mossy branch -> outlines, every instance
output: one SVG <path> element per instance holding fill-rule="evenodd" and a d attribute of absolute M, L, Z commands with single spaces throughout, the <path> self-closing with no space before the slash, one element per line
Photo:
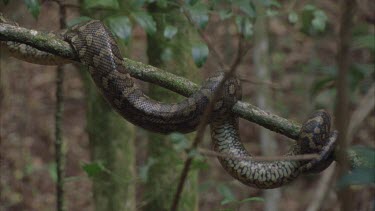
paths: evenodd
<path fill-rule="evenodd" d="M 49 33 L 32 30 L 17 26 L 1 22 L 2 17 L 0 13 L 0 41 L 13 41 L 27 44 L 41 50 L 52 53 L 61 57 L 75 61 L 79 60 L 69 43 Z M 167 72 L 158 68 L 148 65 L 124 57 L 124 64 L 129 71 L 132 77 L 148 82 L 156 84 L 187 97 L 191 95 L 199 89 L 198 85 L 186 79 Z M 301 125 L 297 123 L 268 112 L 264 111 L 253 105 L 245 102 L 239 101 L 232 108 L 233 113 L 240 117 L 262 126 L 270 130 L 286 136 L 292 139 L 297 140 Z M 353 161 L 352 165 L 357 166 L 359 161 L 356 153 L 352 152 L 348 154 L 350 160 Z"/>
<path fill-rule="evenodd" d="M 78 61 L 78 59 L 70 44 L 49 33 L 32 30 L 4 23 L 0 23 L 0 41 L 13 41 L 27 44 L 36 48 L 74 61 Z M 187 97 L 191 95 L 199 89 L 198 85 L 186 79 L 167 72 L 158 68 L 148 65 L 124 57 L 124 64 L 130 72 L 131 76 L 144 81 L 156 84 Z M 248 103 L 240 101 L 233 107 L 233 112 L 240 117 L 260 125 L 275 132 L 282 134 L 292 139 L 296 140 L 301 126 L 298 124 L 273 114 L 264 111 Z"/>

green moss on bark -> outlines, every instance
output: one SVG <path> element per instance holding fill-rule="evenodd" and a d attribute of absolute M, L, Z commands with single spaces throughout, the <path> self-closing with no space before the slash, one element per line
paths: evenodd
<path fill-rule="evenodd" d="M 197 70 L 190 56 L 189 40 L 191 37 L 191 27 L 181 14 L 177 8 L 169 8 L 161 9 L 154 5 L 148 8 L 157 24 L 157 33 L 148 37 L 148 45 L 147 54 L 151 65 L 164 69 L 176 75 L 192 79 L 196 78 Z M 149 174 L 150 175 L 146 185 L 145 198 L 148 202 L 143 210 L 169 210 L 175 193 L 181 171 L 183 167 L 183 161 L 186 159 L 181 152 L 176 151 L 173 146 L 169 137 L 153 133 L 149 133 L 149 156 L 157 160 L 157 163 L 151 167 Z M 192 171 L 189 175 L 188 182 L 185 183 L 185 190 L 182 195 L 179 210 L 197 210 L 198 199 L 197 184 L 197 171 Z M 175 102 L 182 99 L 182 97 L 156 85 L 150 85 L 150 90 L 149 94 L 154 98 L 166 102 Z M 170 40 L 166 39 L 163 34 L 164 30 L 167 25 L 178 26 L 178 33 Z M 163 60 L 163 56 L 168 49 L 171 53 L 172 57 L 168 60 Z"/>
<path fill-rule="evenodd" d="M 92 162 L 99 162 L 104 165 L 105 170 L 93 177 L 93 188 L 95 208 L 97 210 L 115 211 L 122 210 L 135 210 L 135 169 L 134 130 L 134 126 L 124 120 L 121 116 L 116 113 L 98 92 L 95 86 L 92 82 L 87 73 L 85 73 L 85 85 L 87 93 L 87 131 L 89 135 L 90 147 Z"/>

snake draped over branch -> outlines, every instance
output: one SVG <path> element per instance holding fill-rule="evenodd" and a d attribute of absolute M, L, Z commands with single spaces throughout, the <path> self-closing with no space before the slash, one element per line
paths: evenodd
<path fill-rule="evenodd" d="M 123 60 L 113 35 L 99 20 L 91 20 L 74 26 L 67 30 L 55 35 L 68 42 L 73 48 L 81 63 L 88 66 L 88 70 L 97 87 L 106 99 L 117 112 L 127 120 L 136 125 L 145 129 L 165 134 L 175 132 L 187 133 L 195 130 L 221 81 L 224 80 L 224 72 L 218 72 L 206 80 L 199 91 L 187 98 L 177 103 L 162 103 L 149 98 L 136 85 L 128 70 L 123 65 Z M 288 156 L 310 153 L 315 153 L 320 156 L 309 161 L 290 160 L 274 161 L 254 161 L 241 143 L 238 128 L 238 118 L 231 111 L 232 106 L 241 98 L 241 89 L 239 81 L 235 76 L 230 76 L 223 84 L 223 90 L 219 95 L 219 99 L 215 102 L 210 121 L 211 134 L 214 150 L 227 156 L 219 157 L 219 161 L 230 175 L 247 185 L 259 188 L 274 188 L 279 187 L 293 180 L 301 173 L 319 172 L 325 169 L 333 160 L 333 151 L 336 144 L 337 131 L 330 132 L 330 117 L 327 112 L 320 110 L 311 115 L 303 125 L 297 143 L 290 148 Z M 3 41 L 2 43 L 10 53 L 14 57 L 34 63 L 49 65 L 71 63 L 71 61 L 37 49 L 31 46 L 11 41 Z M 6 24 L 13 24 L 3 20 L 1 21 Z"/>

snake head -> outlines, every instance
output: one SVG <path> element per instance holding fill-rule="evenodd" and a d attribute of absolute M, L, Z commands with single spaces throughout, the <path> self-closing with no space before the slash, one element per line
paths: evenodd
<path fill-rule="evenodd" d="M 334 158 L 334 153 L 337 142 L 338 131 L 334 130 L 336 131 L 331 132 L 329 139 L 327 143 L 319 153 L 319 156 L 308 162 L 302 166 L 300 167 L 300 171 L 306 174 L 314 173 L 318 173 L 324 170 L 333 162 Z"/>
<path fill-rule="evenodd" d="M 297 143 L 300 146 L 301 154 L 305 154 L 314 153 L 319 155 L 319 157 L 314 159 L 307 162 L 301 167 L 301 171 L 305 173 L 316 173 L 322 171 L 330 165 L 334 159 L 334 151 L 336 144 L 337 135 L 337 131 L 330 132 L 330 125 L 331 117 L 326 111 L 322 110 L 318 110 L 309 116 L 308 120 L 306 120 L 301 129 Z"/>
<path fill-rule="evenodd" d="M 330 136 L 330 126 L 331 118 L 329 114 L 324 110 L 318 110 L 309 116 L 309 117 L 303 124 L 299 134 L 299 138 L 297 142 L 300 145 L 302 153 L 319 153 L 327 143 Z"/>

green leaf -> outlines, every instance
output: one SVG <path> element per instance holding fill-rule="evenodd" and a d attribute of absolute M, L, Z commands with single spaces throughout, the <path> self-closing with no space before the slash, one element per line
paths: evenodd
<path fill-rule="evenodd" d="M 138 11 L 133 13 L 132 13 L 134 17 L 138 23 L 147 33 L 152 35 L 153 34 L 156 32 L 156 24 L 152 17 L 152 16 L 147 13 L 143 11 Z"/>
<path fill-rule="evenodd" d="M 240 33 L 242 34 L 245 39 L 250 39 L 253 34 L 253 25 L 250 20 L 250 19 L 245 17 L 239 16 L 237 16 L 235 20 L 235 21 Z"/>
<path fill-rule="evenodd" d="M 191 170 L 206 170 L 210 167 L 209 166 L 205 160 L 201 159 L 195 159 L 192 161 Z"/>
<path fill-rule="evenodd" d="M 100 9 L 115 10 L 120 9 L 120 8 L 119 4 L 117 0 L 84 0 L 83 3 L 83 8 L 88 9 Z"/>
<path fill-rule="evenodd" d="M 171 141 L 173 145 L 175 150 L 180 151 L 187 149 L 190 146 L 189 141 L 184 134 L 178 133 L 173 133 L 169 135 L 171 139 Z"/>
<path fill-rule="evenodd" d="M 143 166 L 139 168 L 139 176 L 142 182 L 144 182 L 144 183 L 148 181 L 148 174 L 150 169 L 153 165 L 157 163 L 157 160 L 154 158 L 150 157 L 149 159 L 148 157 L 147 163 Z"/>
<path fill-rule="evenodd" d="M 160 8 L 166 8 L 168 5 L 168 0 L 157 0 L 157 6 Z"/>
<path fill-rule="evenodd" d="M 266 15 L 269 17 L 273 17 L 278 15 L 280 13 L 276 10 L 272 9 L 267 9 L 266 11 Z"/>
<path fill-rule="evenodd" d="M 186 7 L 186 8 L 190 15 L 192 19 L 197 25 L 199 28 L 203 28 L 207 25 L 209 18 L 208 13 L 208 9 L 206 5 L 202 3 L 201 3 L 194 4 L 196 5 Z"/>
<path fill-rule="evenodd" d="M 204 43 L 200 43 L 192 46 L 192 50 L 191 51 L 193 59 L 197 67 L 202 67 L 203 65 L 206 61 L 209 53 L 209 49 L 208 49 L 207 45 L 203 44 Z"/>
<path fill-rule="evenodd" d="M 82 167 L 84 171 L 85 171 L 88 176 L 92 178 L 98 175 L 98 174 L 106 171 L 106 169 L 103 164 L 102 162 L 96 161 L 98 162 L 87 163 L 83 164 Z"/>
<path fill-rule="evenodd" d="M 362 146 L 354 146 L 350 148 L 351 151 L 352 149 L 359 158 L 360 161 L 361 159 L 361 163 L 362 165 L 358 167 L 361 168 L 375 168 L 375 150 L 371 148 Z"/>
<path fill-rule="evenodd" d="M 233 16 L 232 12 L 229 10 L 221 10 L 220 9 L 219 14 L 221 20 L 225 20 Z"/>
<path fill-rule="evenodd" d="M 185 0 L 185 3 L 189 5 L 194 5 L 200 0 Z"/>
<path fill-rule="evenodd" d="M 35 19 L 37 19 L 39 15 L 40 11 L 40 4 L 38 0 L 24 0 L 24 4 L 25 3 L 28 10 L 32 15 Z"/>
<path fill-rule="evenodd" d="M 234 201 L 238 201 L 237 200 L 232 192 L 226 185 L 222 184 L 221 184 L 217 187 L 217 191 L 225 198 L 221 201 L 221 205 L 224 205 L 230 203 Z"/>
<path fill-rule="evenodd" d="M 174 55 L 173 52 L 173 50 L 169 47 L 165 48 L 164 48 L 162 52 L 161 57 L 162 61 L 167 62 L 172 60 Z"/>
<path fill-rule="evenodd" d="M 281 6 L 281 4 L 276 0 L 263 0 L 259 2 L 266 6 L 270 7 L 272 6 L 280 8 Z"/>
<path fill-rule="evenodd" d="M 136 0 L 134 1 L 130 1 L 131 5 L 129 8 L 136 9 L 138 9 L 144 6 L 146 2 L 146 0 Z M 148 3 L 152 3 L 152 1 L 150 2 L 149 0 Z"/>
<path fill-rule="evenodd" d="M 328 77 L 323 78 L 319 80 L 314 81 L 314 84 L 312 85 L 311 92 L 311 96 L 313 97 L 317 95 L 328 87 L 334 83 L 335 77 L 328 76 Z"/>
<path fill-rule="evenodd" d="M 50 163 L 48 166 L 48 170 L 49 174 L 54 182 L 57 182 L 57 174 L 56 163 Z"/>
<path fill-rule="evenodd" d="M 164 33 L 163 34 L 165 38 L 170 39 L 174 37 L 177 33 L 178 32 L 178 28 L 170 25 L 167 25 L 164 30 Z"/>
<path fill-rule="evenodd" d="M 198 188 L 199 193 L 200 192 L 203 192 L 207 190 L 212 187 L 216 187 L 216 182 L 211 180 L 207 180 L 209 181 L 205 181 L 200 184 Z"/>
<path fill-rule="evenodd" d="M 237 203 L 241 203 L 242 204 L 243 203 L 256 201 L 257 202 L 264 202 L 264 198 L 258 197 L 249 197 L 251 198 L 247 198 L 240 201 Z"/>
<path fill-rule="evenodd" d="M 234 0 L 232 4 L 236 6 L 249 17 L 253 18 L 257 15 L 256 14 L 255 10 L 253 6 L 250 2 L 251 1 L 245 0 Z"/>
<path fill-rule="evenodd" d="M 68 20 L 67 26 L 70 27 L 71 27 L 82 22 L 88 21 L 92 19 L 91 18 L 86 16 L 82 16 L 75 18 L 69 21 Z"/>
<path fill-rule="evenodd" d="M 375 34 L 365 34 L 367 35 L 356 36 L 354 39 L 354 47 L 359 48 L 367 48 L 371 50 L 371 51 L 375 51 Z"/>
<path fill-rule="evenodd" d="M 301 31 L 307 34 L 311 35 L 315 35 L 325 31 L 328 18 L 327 17 L 324 11 L 317 8 L 313 5 L 307 4 L 303 9 L 301 18 L 302 20 L 302 26 Z"/>
<path fill-rule="evenodd" d="M 298 19 L 298 17 L 297 13 L 293 11 L 294 12 L 290 12 L 288 16 L 288 18 L 289 22 L 294 24 L 297 23 Z"/>
<path fill-rule="evenodd" d="M 132 25 L 129 18 L 126 16 L 118 16 L 116 17 L 111 17 L 107 19 L 108 25 L 111 30 L 116 36 L 125 41 L 127 44 L 130 39 L 132 32 Z"/>
<path fill-rule="evenodd" d="M 355 169 L 351 172 L 344 175 L 340 178 L 337 184 L 337 187 L 340 188 L 346 187 L 352 185 L 365 185 L 372 184 L 374 187 L 375 179 L 375 169 L 373 168 L 359 168 Z"/>
<path fill-rule="evenodd" d="M 193 157 L 197 159 L 201 159 L 202 158 L 201 154 L 197 151 L 199 150 L 193 149 L 188 152 L 188 156 L 189 158 Z"/>
<path fill-rule="evenodd" d="M 312 21 L 312 26 L 319 32 L 321 32 L 325 30 L 326 26 L 327 19 L 328 19 L 324 12 L 325 11 L 320 10 L 316 10 L 315 12 L 314 10 L 314 19 Z"/>

